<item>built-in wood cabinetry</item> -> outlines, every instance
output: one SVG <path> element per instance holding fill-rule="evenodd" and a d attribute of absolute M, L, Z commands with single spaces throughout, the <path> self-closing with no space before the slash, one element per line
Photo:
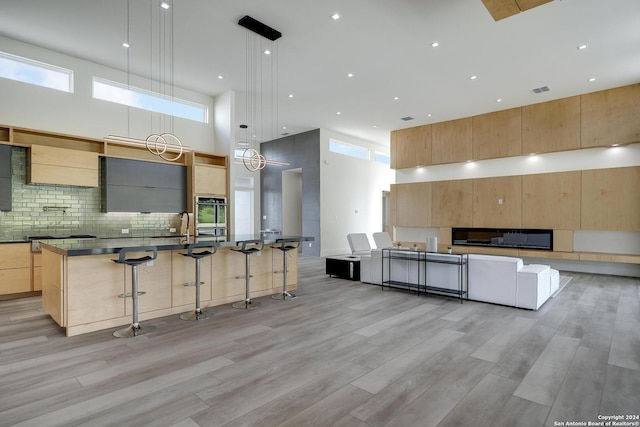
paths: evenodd
<path fill-rule="evenodd" d="M 520 228 L 522 224 L 522 176 L 511 176 L 509 177 L 497 177 L 478 179 L 474 179 L 473 216 L 473 227 L 509 227 Z"/>
<path fill-rule="evenodd" d="M 623 144 L 640 141 L 640 83 L 638 84 L 581 95 L 581 122 L 582 144 L 583 148 Z"/>
<path fill-rule="evenodd" d="M 393 131 L 391 135 L 391 168 L 398 169 L 431 165 L 516 156 L 533 153 L 537 154 L 640 142 L 640 83 L 632 85 L 506 110 L 455 120 Z M 420 146 L 425 147 L 423 154 L 418 151 Z M 428 139 L 431 134 L 430 149 Z"/>
<path fill-rule="evenodd" d="M 462 227 L 466 226 L 468 227 L 472 226 L 473 220 L 473 180 L 455 180 L 453 181 L 432 182 L 432 198 L 431 202 L 432 208 L 432 225 L 440 227 L 450 227 L 455 226 Z"/>
<path fill-rule="evenodd" d="M 195 197 L 199 195 L 225 197 L 228 195 L 228 180 L 227 157 L 217 155 L 201 153 L 195 153 L 189 160 L 188 164 L 187 183 L 187 211 L 194 212 Z"/>
<path fill-rule="evenodd" d="M 42 291 L 42 253 L 32 253 L 32 291 Z"/>
<path fill-rule="evenodd" d="M 472 143 L 472 117 L 437 123 L 432 125 L 432 164 L 439 164 L 463 162 L 472 159 L 473 154 Z"/>
<path fill-rule="evenodd" d="M 569 230 L 580 229 L 581 193 L 581 171 L 576 171 L 555 173 L 526 175 L 522 177 L 522 227 L 529 228 L 565 229 Z"/>
<path fill-rule="evenodd" d="M 640 166 L 634 167 L 588 170 L 582 171 L 581 206 L 581 228 L 587 230 L 611 230 L 640 231 Z"/>
<path fill-rule="evenodd" d="M 31 253 L 30 244 L 26 243 L 9 243 L 7 244 L 0 244 L 0 295 L 30 292 L 32 291 L 31 270 Z"/>
<path fill-rule="evenodd" d="M 395 193 L 395 198 L 394 202 L 397 207 L 395 217 L 396 225 L 402 226 L 426 227 L 431 226 L 431 206 L 432 190 L 431 183 L 410 183 L 412 184 L 391 185 L 391 194 Z"/>
<path fill-rule="evenodd" d="M 566 98 L 522 107 L 522 154 L 554 152 L 579 149 L 581 145 L 581 134 L 580 125 L 581 115 L 580 96 Z"/>
<path fill-rule="evenodd" d="M 99 158 L 97 153 L 64 148 L 35 145 L 31 145 L 30 152 L 30 167 L 29 182 L 37 184 L 50 184 L 93 187 L 98 187 L 99 183 L 99 177 L 98 166 Z"/>
<path fill-rule="evenodd" d="M 390 144 L 392 169 L 399 169 L 416 167 L 421 166 L 427 166 L 432 164 L 432 132 L 431 125 L 425 125 L 416 127 L 398 130 L 391 132 Z"/>
<path fill-rule="evenodd" d="M 520 155 L 522 152 L 521 144 L 522 140 L 522 111 L 520 107 L 512 109 L 495 112 L 472 117 L 473 159 L 476 160 L 516 156 Z"/>

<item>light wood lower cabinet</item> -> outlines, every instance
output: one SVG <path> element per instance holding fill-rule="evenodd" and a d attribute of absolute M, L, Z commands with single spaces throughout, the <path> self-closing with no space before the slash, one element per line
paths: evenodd
<path fill-rule="evenodd" d="M 12 243 L 0 245 L 0 295 L 29 292 L 32 290 L 31 269 L 31 257 L 30 244 L 26 243 Z"/>
<path fill-rule="evenodd" d="M 64 327 L 68 336 L 109 328 L 114 328 L 131 322 L 131 298 L 118 298 L 120 294 L 131 291 L 131 268 L 113 262 L 117 254 L 66 257 L 43 248 L 42 257 L 42 279 L 43 307 L 60 326 Z M 195 260 L 181 255 L 187 250 L 158 251 L 158 257 L 151 265 L 143 264 L 138 267 L 139 290 L 147 293 L 139 297 L 139 321 L 190 311 L 195 307 L 195 287 L 184 287 L 185 282 L 195 282 Z M 201 307 L 208 307 L 244 299 L 245 291 L 245 255 L 226 248 L 219 248 L 217 253 L 203 259 L 201 266 Z M 250 290 L 252 298 L 278 293 L 282 288 L 282 251 L 266 246 L 260 255 L 251 254 L 251 275 Z M 288 262 L 288 289 L 296 289 L 298 280 L 297 253 L 291 250 Z"/>

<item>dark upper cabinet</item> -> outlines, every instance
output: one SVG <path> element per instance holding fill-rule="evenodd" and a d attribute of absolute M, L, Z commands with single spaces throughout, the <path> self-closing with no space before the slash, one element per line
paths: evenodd
<path fill-rule="evenodd" d="M 0 211 L 10 211 L 12 208 L 12 192 L 11 169 L 11 146 L 7 145 L 0 145 Z"/>
<path fill-rule="evenodd" d="M 185 166 L 116 158 L 102 158 L 102 167 L 103 212 L 143 212 L 166 213 L 178 213 L 186 210 L 186 204 L 187 170 Z"/>

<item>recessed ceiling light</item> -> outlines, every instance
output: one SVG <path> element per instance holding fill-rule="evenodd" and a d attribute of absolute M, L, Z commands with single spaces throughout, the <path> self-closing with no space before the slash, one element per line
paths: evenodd
<path fill-rule="evenodd" d="M 502 98 L 499 98 L 495 101 L 499 103 L 502 102 Z"/>
<path fill-rule="evenodd" d="M 439 46 L 439 43 L 437 42 L 432 42 L 431 44 L 431 48 L 432 47 L 434 48 Z"/>
<path fill-rule="evenodd" d="M 471 80 L 473 80 L 477 79 L 477 76 L 476 75 L 472 75 L 468 78 Z"/>
<path fill-rule="evenodd" d="M 293 98 L 295 96 L 293 94 L 289 94 L 288 96 L 289 98 Z"/>
<path fill-rule="evenodd" d="M 282 129 L 285 130 L 288 128 L 285 126 L 283 126 Z"/>
<path fill-rule="evenodd" d="M 164 2 L 163 1 L 160 5 L 160 7 L 166 10 L 167 10 L 171 7 L 170 6 L 168 3 Z"/>
<path fill-rule="evenodd" d="M 342 16 L 338 13 L 332 13 L 334 14 L 330 15 L 331 19 L 335 21 L 339 20 L 341 17 Z"/>
<path fill-rule="evenodd" d="M 589 46 L 585 44 L 583 44 L 578 46 L 577 47 L 578 50 L 583 50 L 587 48 Z"/>
<path fill-rule="evenodd" d="M 335 114 L 339 115 L 343 114 L 339 111 Z"/>
<path fill-rule="evenodd" d="M 264 51 L 265 56 L 266 55 L 270 55 L 271 53 L 271 51 L 267 49 L 267 50 Z"/>
<path fill-rule="evenodd" d="M 218 75 L 217 78 L 221 80 L 224 79 L 224 76 L 220 75 Z"/>
<path fill-rule="evenodd" d="M 123 42 L 122 45 L 123 47 L 128 48 L 130 47 L 130 44 L 126 42 Z"/>
<path fill-rule="evenodd" d="M 430 113 L 426 115 L 428 116 L 426 117 L 432 117 L 432 114 Z"/>
<path fill-rule="evenodd" d="M 350 78 L 354 76 L 354 74 L 352 73 L 348 73 L 347 76 L 348 77 Z"/>
<path fill-rule="evenodd" d="M 377 128 L 377 125 L 373 125 L 373 128 Z"/>
<path fill-rule="evenodd" d="M 397 97 L 392 98 L 395 100 L 399 100 L 399 97 L 395 96 Z"/>
<path fill-rule="evenodd" d="M 588 82 L 593 82 L 597 79 L 593 77 L 592 77 L 588 79 Z"/>

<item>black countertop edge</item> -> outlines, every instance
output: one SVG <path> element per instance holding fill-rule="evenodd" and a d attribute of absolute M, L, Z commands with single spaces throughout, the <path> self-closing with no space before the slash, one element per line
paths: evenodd
<path fill-rule="evenodd" d="M 158 251 L 187 249 L 190 243 L 215 242 L 221 247 L 235 247 L 241 245 L 243 241 L 263 239 L 265 246 L 274 244 L 280 239 L 290 239 L 294 238 L 303 241 L 314 241 L 315 237 L 305 236 L 260 236 L 262 235 L 248 236 L 244 236 L 230 236 L 228 240 L 224 241 L 220 241 L 208 236 L 191 238 L 187 241 L 184 237 L 162 238 L 141 238 L 74 240 L 55 240 L 41 241 L 42 248 L 64 256 L 80 256 L 113 254 L 118 253 L 121 249 L 129 247 L 146 246 L 155 246 Z"/>

